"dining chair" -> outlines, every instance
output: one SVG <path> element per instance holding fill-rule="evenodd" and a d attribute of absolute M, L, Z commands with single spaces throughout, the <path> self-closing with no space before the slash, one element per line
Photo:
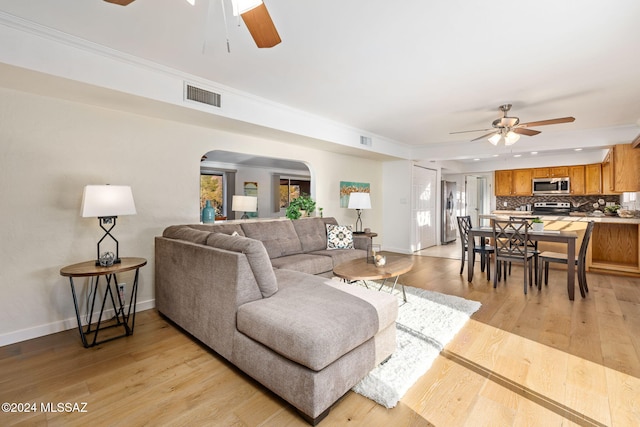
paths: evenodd
<path fill-rule="evenodd" d="M 575 265 L 577 266 L 578 282 L 580 291 L 583 298 L 586 297 L 586 293 L 588 292 L 588 287 L 586 277 L 586 259 L 588 246 L 595 223 L 593 221 L 589 221 L 580 247 L 578 255 L 575 260 Z M 545 285 L 548 285 L 549 264 L 553 262 L 564 264 L 568 264 L 567 254 L 559 253 L 548 251 L 544 251 L 539 256 L 541 262 L 538 271 L 538 282 L 541 282 L 542 269 L 544 268 L 545 277 L 544 278 Z"/>
<path fill-rule="evenodd" d="M 533 241 L 529 239 L 526 244 L 530 247 L 529 252 L 534 253 L 534 272 L 538 271 L 539 263 L 539 256 L 540 252 L 538 249 L 538 241 Z M 539 219 L 539 217 L 535 216 L 519 217 L 515 217 L 511 216 L 510 219 L 512 221 L 519 221 L 526 220 L 529 224 L 529 228 L 532 228 L 531 224 L 533 219 Z M 534 276 L 536 286 L 539 285 L 538 274 Z M 510 274 L 510 268 L 509 271 Z"/>
<path fill-rule="evenodd" d="M 494 276 L 494 288 L 496 288 L 502 272 L 506 283 L 507 275 L 507 263 L 518 262 L 523 264 L 524 278 L 524 293 L 527 294 L 528 288 L 528 284 L 532 282 L 533 278 L 532 259 L 535 255 L 530 252 L 530 248 L 527 243 L 529 240 L 529 223 L 525 220 L 510 221 L 500 220 L 493 220 L 493 235 L 495 247 L 494 268 L 496 273 Z"/>
<path fill-rule="evenodd" d="M 462 274 L 464 269 L 466 255 L 468 250 L 469 240 L 468 232 L 472 227 L 471 216 L 458 216 L 457 220 L 461 242 L 461 247 L 462 251 L 461 256 L 461 265 L 460 274 Z M 493 246 L 487 245 L 483 237 L 480 240 L 480 245 L 474 245 L 474 252 L 480 254 L 481 271 L 484 272 L 486 266 L 487 274 L 487 280 L 491 280 L 491 266 L 490 268 L 491 260 L 491 254 L 495 252 L 495 248 Z M 468 268 L 474 268 L 472 266 Z"/>

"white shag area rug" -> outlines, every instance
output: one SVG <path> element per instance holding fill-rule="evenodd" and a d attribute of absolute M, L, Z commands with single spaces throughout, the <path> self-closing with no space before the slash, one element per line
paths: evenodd
<path fill-rule="evenodd" d="M 406 286 L 407 302 L 403 303 L 401 286 L 397 285 L 394 293 L 399 299 L 399 312 L 396 324 L 397 330 L 397 349 L 387 361 L 375 368 L 359 383 L 352 390 L 388 408 L 393 408 L 408 390 L 430 367 L 441 351 L 463 326 L 474 312 L 480 308 L 481 303 L 457 297 Z M 377 290 L 381 285 L 369 282 L 369 287 Z M 389 292 L 390 288 L 386 285 L 381 292 Z"/>

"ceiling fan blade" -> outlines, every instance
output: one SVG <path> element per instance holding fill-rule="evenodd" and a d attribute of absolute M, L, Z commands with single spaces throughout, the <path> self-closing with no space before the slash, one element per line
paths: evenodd
<path fill-rule="evenodd" d="M 558 124 L 563 123 L 567 123 L 575 121 L 575 117 L 565 117 L 563 118 L 559 118 L 539 121 L 533 122 L 522 123 L 518 126 L 521 127 L 534 127 L 546 125 Z"/>
<path fill-rule="evenodd" d="M 243 20 L 255 42 L 259 48 L 269 48 L 279 44 L 281 40 L 264 2 L 261 5 L 241 14 Z"/>
<path fill-rule="evenodd" d="M 524 128 L 514 128 L 511 130 L 515 133 L 528 136 L 534 136 L 542 132 L 536 130 Z"/>
<path fill-rule="evenodd" d="M 462 131 L 450 132 L 450 134 L 469 133 L 472 132 L 489 131 L 493 129 L 480 129 L 476 130 L 470 130 Z"/>
<path fill-rule="evenodd" d="M 477 141 L 478 140 L 487 138 L 495 134 L 497 134 L 501 131 L 496 131 L 489 133 L 471 140 L 471 142 Z"/>
<path fill-rule="evenodd" d="M 123 6 L 125 6 L 131 3 L 136 0 L 104 0 L 104 1 L 115 4 Z"/>

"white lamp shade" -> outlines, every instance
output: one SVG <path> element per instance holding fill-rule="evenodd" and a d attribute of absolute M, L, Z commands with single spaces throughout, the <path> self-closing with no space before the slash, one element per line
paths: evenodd
<path fill-rule="evenodd" d="M 350 209 L 371 209 L 370 193 L 361 192 L 350 192 L 348 207 Z"/>
<path fill-rule="evenodd" d="M 123 215 L 132 215 L 136 214 L 136 210 L 131 188 L 130 186 L 107 185 L 88 185 L 84 188 L 81 212 L 81 217 L 111 217 Z"/>
<path fill-rule="evenodd" d="M 234 195 L 232 199 L 232 210 L 239 212 L 257 212 L 257 197 L 251 196 Z"/>
<path fill-rule="evenodd" d="M 236 16 L 240 15 L 244 13 L 261 5 L 264 2 L 261 0 L 232 0 L 233 15 Z"/>
<path fill-rule="evenodd" d="M 508 145 L 512 145 L 519 140 L 520 136 L 520 135 L 512 131 L 509 131 L 506 136 L 505 139 L 505 145 L 510 146 Z"/>
<path fill-rule="evenodd" d="M 489 138 L 488 139 L 491 144 L 495 146 L 497 145 L 501 138 L 501 134 L 497 133 L 498 134 L 495 134 Z"/>

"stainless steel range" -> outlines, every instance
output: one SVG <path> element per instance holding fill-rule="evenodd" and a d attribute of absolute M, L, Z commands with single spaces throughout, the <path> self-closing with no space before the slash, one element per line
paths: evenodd
<path fill-rule="evenodd" d="M 571 211 L 571 204 L 568 202 L 535 202 L 534 207 L 532 213 L 535 215 L 569 215 Z"/>

